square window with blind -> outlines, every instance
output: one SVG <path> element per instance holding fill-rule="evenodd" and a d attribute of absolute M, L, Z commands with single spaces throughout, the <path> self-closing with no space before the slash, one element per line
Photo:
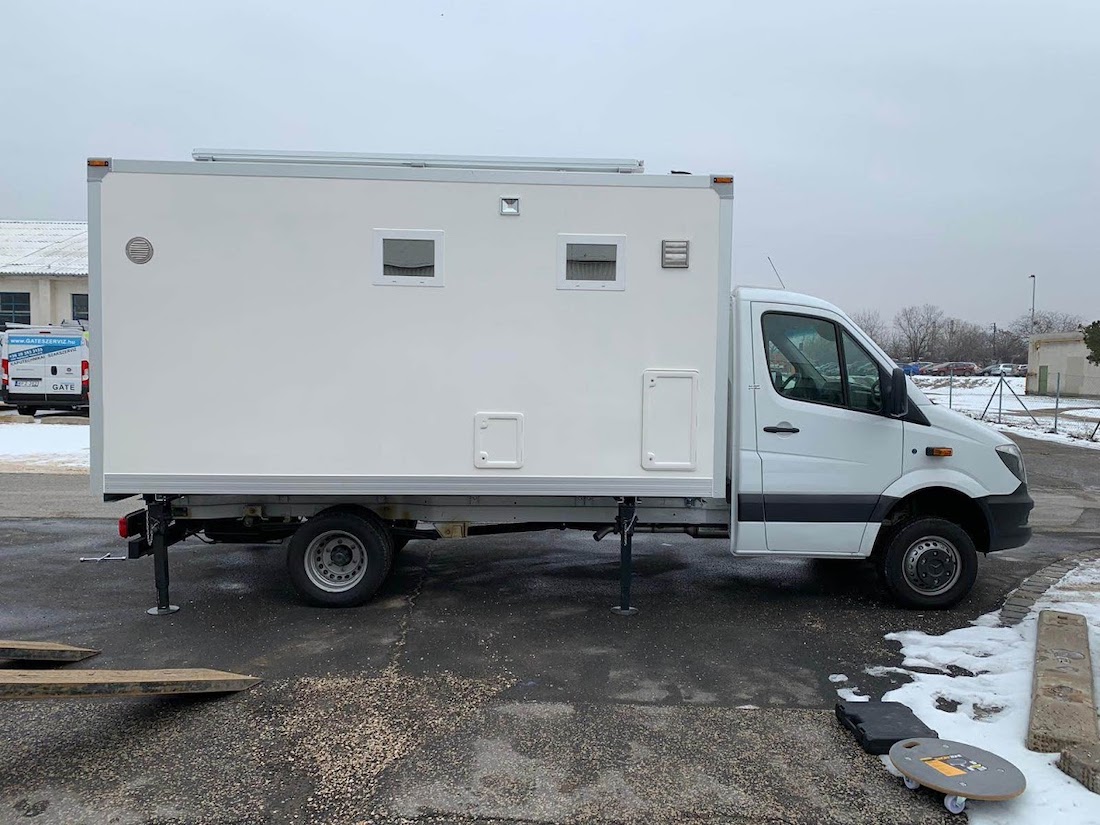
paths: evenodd
<path fill-rule="evenodd" d="M 73 293 L 71 296 L 71 320 L 78 321 L 84 321 L 89 320 L 89 298 L 88 294 Z"/>
<path fill-rule="evenodd" d="M 374 268 L 372 282 L 377 285 L 406 286 L 432 286 L 439 287 L 444 285 L 444 232 L 440 230 L 405 230 L 375 229 L 374 234 Z"/>
<path fill-rule="evenodd" d="M 10 323 L 31 324 L 30 292 L 0 292 L 0 323 Z"/>
<path fill-rule="evenodd" d="M 624 252 L 626 239 L 624 235 L 584 235 L 562 234 L 558 236 L 558 260 L 557 289 L 604 290 L 625 290 Z"/>

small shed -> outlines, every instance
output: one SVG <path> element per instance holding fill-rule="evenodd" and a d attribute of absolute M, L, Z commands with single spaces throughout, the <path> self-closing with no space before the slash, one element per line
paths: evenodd
<path fill-rule="evenodd" d="M 1026 390 L 1028 394 L 1053 395 L 1060 386 L 1061 395 L 1075 397 L 1100 397 L 1100 367 L 1089 362 L 1087 358 L 1088 353 L 1082 331 L 1035 335 L 1030 340 Z"/>

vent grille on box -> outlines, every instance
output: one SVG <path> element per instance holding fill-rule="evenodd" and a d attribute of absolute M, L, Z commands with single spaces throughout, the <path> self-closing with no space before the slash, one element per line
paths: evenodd
<path fill-rule="evenodd" d="M 684 241 L 662 240 L 662 268 L 688 268 L 689 264 L 689 242 L 685 240 Z"/>
<path fill-rule="evenodd" d="M 129 260 L 136 264 L 145 264 L 153 257 L 153 248 L 151 243 L 148 239 L 139 236 L 130 239 L 127 243 L 125 249 L 126 254 Z"/>

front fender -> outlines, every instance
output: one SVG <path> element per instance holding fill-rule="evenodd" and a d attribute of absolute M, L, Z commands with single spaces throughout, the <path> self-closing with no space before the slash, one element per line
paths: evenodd
<path fill-rule="evenodd" d="M 919 490 L 937 487 L 948 488 L 964 494 L 972 499 L 979 499 L 989 494 L 974 478 L 959 471 L 948 469 L 920 469 L 905 474 L 884 491 L 882 495 L 894 499 L 901 499 Z"/>

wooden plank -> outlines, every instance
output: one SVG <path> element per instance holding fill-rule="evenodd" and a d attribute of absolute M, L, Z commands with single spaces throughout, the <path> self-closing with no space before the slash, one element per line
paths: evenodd
<path fill-rule="evenodd" d="M 262 681 L 256 677 L 203 668 L 180 669 L 116 670 L 0 670 L 0 699 L 25 699 L 173 695 L 235 692 L 251 688 Z"/>
<path fill-rule="evenodd" d="M 33 641 L 0 640 L 0 659 L 34 661 L 71 662 L 83 660 L 98 654 L 99 650 L 87 648 L 82 648 L 58 643 Z"/>

